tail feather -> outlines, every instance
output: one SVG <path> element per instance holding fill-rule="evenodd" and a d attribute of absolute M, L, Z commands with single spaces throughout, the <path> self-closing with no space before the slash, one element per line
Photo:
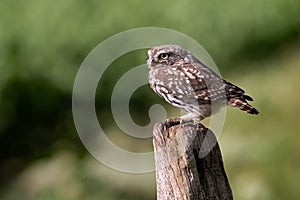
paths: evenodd
<path fill-rule="evenodd" d="M 259 112 L 259 111 L 248 103 L 247 104 L 246 100 L 239 98 L 233 98 L 228 101 L 228 105 L 233 106 L 231 107 L 236 107 L 245 112 L 251 114 L 257 115 Z"/>
<path fill-rule="evenodd" d="M 243 94 L 243 98 L 249 101 L 253 101 L 253 98 L 247 95 Z"/>

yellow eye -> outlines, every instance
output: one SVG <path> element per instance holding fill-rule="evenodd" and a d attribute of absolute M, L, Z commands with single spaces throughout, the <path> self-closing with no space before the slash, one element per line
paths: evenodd
<path fill-rule="evenodd" d="M 169 58 L 169 54 L 165 53 L 161 53 L 159 57 L 160 57 L 160 58 L 165 60 Z"/>

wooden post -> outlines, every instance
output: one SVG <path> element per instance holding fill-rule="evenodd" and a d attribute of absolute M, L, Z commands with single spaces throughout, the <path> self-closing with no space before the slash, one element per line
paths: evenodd
<path fill-rule="evenodd" d="M 153 140 L 155 152 L 157 191 L 157 200 L 222 200 L 233 199 L 231 190 L 224 168 L 221 153 L 216 138 L 212 132 L 201 124 L 194 124 L 193 122 L 189 122 L 181 124 L 179 121 L 169 121 L 165 123 L 157 123 L 154 128 L 154 133 Z"/>

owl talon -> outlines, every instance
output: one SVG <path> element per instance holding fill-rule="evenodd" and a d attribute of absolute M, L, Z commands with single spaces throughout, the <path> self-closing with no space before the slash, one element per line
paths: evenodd
<path fill-rule="evenodd" d="M 169 118 L 165 121 L 165 125 L 168 129 L 169 128 L 173 126 L 177 125 L 181 123 L 181 118 Z"/>
<path fill-rule="evenodd" d="M 199 121 L 203 119 L 205 117 L 200 116 L 197 114 L 191 113 L 187 113 L 189 114 L 186 114 L 180 117 L 181 120 L 184 121 L 192 121 L 190 120 L 195 121 Z"/>
<path fill-rule="evenodd" d="M 184 124 L 193 123 L 194 125 L 195 121 L 192 119 L 185 119 L 181 118 L 180 123 L 180 124 Z"/>

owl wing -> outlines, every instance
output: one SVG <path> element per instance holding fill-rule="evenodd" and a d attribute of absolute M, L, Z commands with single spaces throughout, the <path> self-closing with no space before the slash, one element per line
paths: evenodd
<path fill-rule="evenodd" d="M 212 101 L 226 99 L 225 85 L 223 81 L 217 74 L 200 62 L 195 63 L 195 62 L 192 64 L 186 64 L 180 69 L 185 75 L 188 83 L 192 89 L 193 90 L 188 90 L 186 93 L 187 98 L 197 99 L 200 103 L 209 103 Z"/>

